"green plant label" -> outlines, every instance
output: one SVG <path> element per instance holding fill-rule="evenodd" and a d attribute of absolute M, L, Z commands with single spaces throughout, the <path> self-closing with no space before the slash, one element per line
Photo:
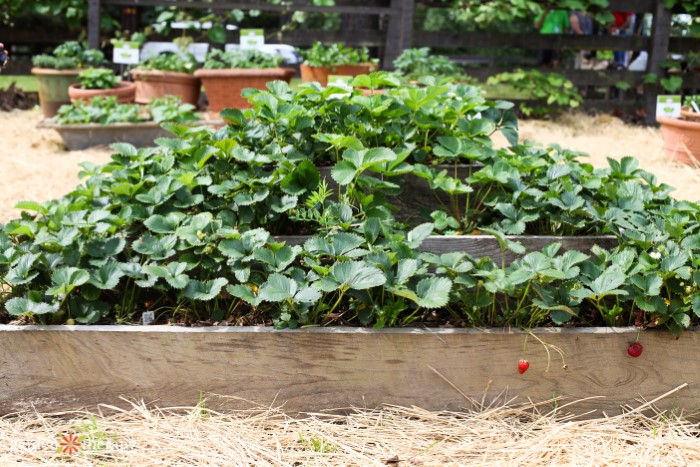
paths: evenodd
<path fill-rule="evenodd" d="M 351 83 L 354 77 L 345 75 L 328 75 L 328 85 L 333 85 L 342 87 L 351 88 Z"/>
<path fill-rule="evenodd" d="M 113 62 L 120 64 L 139 64 L 139 43 L 137 42 L 115 40 L 113 43 L 114 48 L 113 51 Z"/>
<path fill-rule="evenodd" d="M 265 44 L 264 31 L 263 29 L 241 29 L 240 34 L 240 45 L 242 49 L 249 48 L 257 48 Z"/>
<path fill-rule="evenodd" d="M 676 118 L 680 117 L 681 107 L 681 95 L 659 95 L 657 98 L 657 105 L 656 116 L 661 117 Z"/>

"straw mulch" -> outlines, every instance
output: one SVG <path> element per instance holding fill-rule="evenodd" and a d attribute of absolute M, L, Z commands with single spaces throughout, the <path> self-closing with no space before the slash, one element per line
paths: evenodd
<path fill-rule="evenodd" d="M 458 412 L 428 412 L 417 408 L 387 407 L 380 410 L 358 410 L 347 415 L 311 414 L 302 418 L 291 418 L 278 409 L 267 408 L 236 413 L 218 413 L 202 407 L 157 410 L 135 403 L 128 412 L 104 406 L 105 414 L 81 412 L 58 414 L 23 413 L 0 418 L 0 465 L 19 463 L 34 465 L 228 465 L 514 465 L 693 465 L 700 461 L 700 428 L 680 414 L 638 411 L 617 417 L 589 420 L 563 417 L 548 404 L 505 405 Z M 19 214 L 10 207 L 20 200 L 47 200 L 71 191 L 77 184 L 78 162 L 88 160 L 98 164 L 109 160 L 110 151 L 104 148 L 70 153 L 65 151 L 56 132 L 34 129 L 41 115 L 36 110 L 1 113 L 0 167 L 5 179 L 0 191 L 0 223 Z M 604 166 L 606 157 L 620 158 L 629 154 L 640 159 L 642 167 L 655 173 L 660 180 L 678 187 L 676 197 L 696 200 L 700 191 L 700 170 L 664 160 L 659 130 L 629 126 L 609 116 L 575 116 L 565 116 L 557 122 L 521 121 L 521 138 L 588 152 L 593 165 Z M 80 451 L 72 457 L 61 452 L 60 437 L 64 434 L 80 435 Z"/>
<path fill-rule="evenodd" d="M 212 412 L 204 406 L 158 410 L 134 403 L 132 409 L 123 411 L 110 407 L 111 415 L 74 412 L 55 415 L 27 414 L 0 419 L 0 465 L 22 462 L 34 465 L 106 465 L 364 465 L 420 466 L 441 465 L 643 465 L 656 466 L 691 465 L 700 459 L 700 427 L 676 415 L 657 412 L 645 417 L 638 412 L 604 419 L 583 420 L 558 416 L 549 402 L 544 404 L 507 405 L 462 412 L 429 412 L 422 409 L 390 406 L 375 410 L 359 410 L 347 415 L 309 414 L 302 418 L 291 418 L 278 409 L 264 409 L 227 413 Z M 60 435 L 81 435 L 79 451 L 72 455 L 61 453 Z"/>

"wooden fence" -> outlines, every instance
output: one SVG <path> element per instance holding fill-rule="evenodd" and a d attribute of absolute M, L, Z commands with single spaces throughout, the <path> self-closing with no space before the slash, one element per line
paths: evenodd
<path fill-rule="evenodd" d="M 391 68 L 393 61 L 406 47 L 435 47 L 443 51 L 479 49 L 489 51 L 518 49 L 528 51 L 550 48 L 573 51 L 588 50 L 646 51 L 648 55 L 647 68 L 644 72 L 605 70 L 565 70 L 561 72 L 577 85 L 588 90 L 585 107 L 603 111 L 646 112 L 647 123 L 654 124 L 656 95 L 664 92 L 659 84 L 645 84 L 643 94 L 639 95 L 636 90 L 646 74 L 653 73 L 660 77 L 665 73 L 662 64 L 670 53 L 686 53 L 690 51 L 700 51 L 700 38 L 670 38 L 671 12 L 663 6 L 663 0 L 610 0 L 610 10 L 635 12 L 640 15 L 648 13 L 654 16 L 650 35 L 610 36 L 595 35 L 581 36 L 567 34 L 546 36 L 536 33 L 457 32 L 438 32 L 414 30 L 415 5 L 423 0 L 371 0 L 360 3 L 352 0 L 336 0 L 336 7 L 312 6 L 308 0 L 292 0 L 276 6 L 263 0 L 241 1 L 215 0 L 211 1 L 161 0 L 89 0 L 88 42 L 95 48 L 100 44 L 99 20 L 101 7 L 105 5 L 138 6 L 173 6 L 181 8 L 206 8 L 220 11 L 233 9 L 269 11 L 285 15 L 295 11 L 337 13 L 346 18 L 362 18 L 336 31 L 296 30 L 265 31 L 269 42 L 281 42 L 299 46 L 307 46 L 318 40 L 325 42 L 342 42 L 351 46 L 366 46 L 376 48 L 385 68 Z M 484 78 L 513 67 L 491 66 L 469 68 L 468 73 L 478 78 Z M 700 73 L 683 75 L 684 91 L 697 93 L 700 88 Z"/>

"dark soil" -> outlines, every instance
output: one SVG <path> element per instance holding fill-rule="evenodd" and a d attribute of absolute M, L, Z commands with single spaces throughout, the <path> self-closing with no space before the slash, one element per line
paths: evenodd
<path fill-rule="evenodd" d="M 26 92 L 16 86 L 15 81 L 6 89 L 0 89 L 0 110 L 5 111 L 10 111 L 14 109 L 27 110 L 32 108 L 39 103 L 38 93 L 34 92 Z"/>

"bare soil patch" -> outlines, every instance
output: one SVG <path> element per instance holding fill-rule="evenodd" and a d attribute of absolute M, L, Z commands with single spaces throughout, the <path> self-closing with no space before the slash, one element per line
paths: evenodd
<path fill-rule="evenodd" d="M 0 126 L 2 133 L 0 140 L 0 165 L 3 175 L 4 182 L 0 187 L 0 223 L 19 216 L 19 210 L 13 209 L 17 202 L 24 201 L 45 201 L 58 198 L 74 189 L 79 183 L 78 174 L 81 169 L 78 164 L 84 161 L 90 161 L 97 164 L 108 162 L 111 151 L 106 148 L 98 148 L 82 151 L 69 152 L 64 147 L 58 134 L 52 130 L 39 130 L 34 127 L 43 118 L 39 110 L 16 110 L 8 112 L 0 112 Z"/>

